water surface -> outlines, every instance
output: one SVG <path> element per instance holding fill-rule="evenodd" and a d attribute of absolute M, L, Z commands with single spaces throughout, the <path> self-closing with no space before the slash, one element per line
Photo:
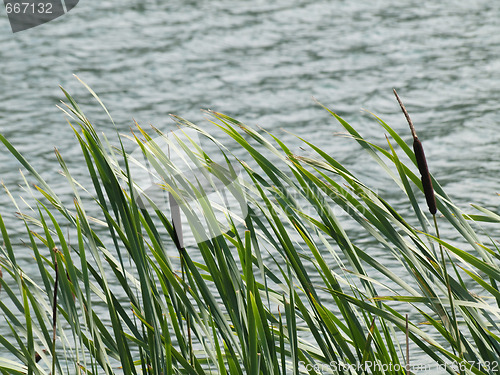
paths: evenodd
<path fill-rule="evenodd" d="M 98 93 L 110 111 L 120 131 L 126 132 L 135 118 L 142 125 L 153 124 L 162 129 L 174 129 L 168 113 L 174 113 L 198 123 L 204 121 L 200 108 L 210 108 L 223 112 L 251 125 L 261 125 L 293 143 L 293 137 L 282 132 L 281 128 L 305 136 L 354 169 L 398 207 L 402 196 L 381 171 L 367 166 L 370 161 L 353 141 L 334 135 L 341 126 L 313 101 L 313 97 L 342 115 L 365 136 L 379 142 L 384 142 L 383 132 L 362 108 L 374 112 L 409 139 L 407 125 L 392 95 L 392 88 L 397 88 L 411 114 L 427 153 L 431 169 L 460 207 L 467 208 L 470 202 L 480 203 L 494 210 L 498 207 L 498 183 L 500 164 L 498 121 L 500 108 L 500 3 L 482 0 L 469 2 L 446 0 L 438 3 L 386 0 L 370 2 L 354 1 L 217 1 L 205 2 L 169 1 L 166 5 L 153 2 L 112 0 L 97 2 L 83 1 L 67 15 L 40 27 L 13 35 L 3 12 L 0 20 L 0 129 L 49 181 L 55 181 L 57 192 L 71 197 L 64 180 L 53 177 L 59 168 L 53 152 L 54 146 L 60 150 L 75 175 L 83 174 L 76 141 L 62 114 L 55 106 L 63 96 L 58 87 L 62 85 L 78 99 L 99 130 L 113 135 L 112 125 L 87 92 L 72 76 L 75 72 Z M 5 152 L 0 154 L 0 179 L 18 195 L 19 164 Z M 3 215 L 14 238 L 24 236 L 6 196 L 2 193 L 0 200 Z"/>

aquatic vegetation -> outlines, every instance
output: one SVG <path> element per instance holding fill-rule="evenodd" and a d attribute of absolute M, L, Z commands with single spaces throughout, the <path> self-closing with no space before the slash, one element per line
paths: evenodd
<path fill-rule="evenodd" d="M 180 129 L 170 136 L 154 128 L 148 131 L 137 124 L 132 134 L 117 135 L 115 147 L 93 127 L 74 99 L 63 89 L 68 104 L 64 108 L 81 149 L 92 186 L 84 186 L 74 179 L 59 151 L 55 155 L 75 199 L 68 205 L 4 136 L 0 136 L 3 145 L 22 164 L 27 190 L 37 202 L 29 208 L 16 203 L 22 224 L 26 227 L 25 250 L 31 252 L 39 274 L 27 274 L 17 260 L 17 252 L 0 217 L 3 240 L 0 256 L 2 270 L 0 309 L 11 334 L 0 336 L 0 372 L 4 374 L 141 374 L 324 374 L 403 374 L 415 371 L 406 353 L 408 339 L 412 352 L 426 353 L 430 364 L 451 373 L 495 374 L 500 360 L 499 324 L 500 294 L 497 284 L 500 279 L 499 250 L 495 241 L 482 232 L 479 222 L 500 223 L 500 215 L 476 205 L 479 214 L 467 215 L 459 209 L 429 173 L 436 209 L 429 208 L 436 220 L 449 226 L 461 243 L 436 236 L 420 203 L 427 184 L 416 175 L 418 158 L 401 136 L 375 115 L 390 144 L 381 147 L 364 139 L 348 122 L 325 108 L 400 189 L 412 213 L 397 212 L 388 198 L 378 194 L 331 155 L 304 139 L 298 139 L 308 154 L 298 155 L 277 137 L 261 129 L 253 129 L 222 113 L 208 112 L 214 126 L 246 151 L 244 159 L 235 155 L 208 130 L 173 115 Z M 370 249 L 346 227 L 345 218 L 371 239 Z M 192 134 L 209 140 L 217 147 L 217 156 L 202 147 Z M 392 270 L 372 248 L 377 247 L 401 267 Z M 140 153 L 126 153 L 126 141 L 135 143 Z M 188 168 L 171 160 L 175 151 Z M 145 187 L 143 172 L 154 180 Z M 410 162 L 407 166 L 397 152 L 403 152 Z M 66 227 L 73 233 L 70 241 Z"/>

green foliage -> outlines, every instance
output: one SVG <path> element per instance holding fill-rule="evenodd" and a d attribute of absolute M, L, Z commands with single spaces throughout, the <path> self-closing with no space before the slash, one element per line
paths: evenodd
<path fill-rule="evenodd" d="M 452 375 L 460 365 L 463 374 L 494 374 L 500 358 L 499 326 L 500 294 L 497 284 L 500 280 L 499 253 L 494 241 L 485 242 L 478 232 L 477 221 L 499 222 L 498 214 L 477 206 L 482 215 L 463 215 L 433 178 L 440 224 L 451 226 L 459 242 L 437 237 L 420 205 L 422 187 L 412 150 L 390 126 L 375 117 L 392 140 L 387 148 L 370 143 L 336 113 L 330 113 L 404 192 L 412 213 L 402 214 L 326 152 L 303 139 L 297 141 L 314 156 L 296 156 L 282 141 L 265 131 L 255 130 L 223 114 L 211 112 L 212 124 L 246 150 L 245 160 L 240 160 L 207 131 L 177 116 L 173 118 L 182 129 L 189 128 L 212 140 L 229 164 L 220 170 L 211 157 L 200 145 L 165 136 L 153 128 L 150 134 L 137 125 L 136 134 L 128 135 L 163 180 L 162 188 L 178 201 L 188 202 L 174 183 L 195 195 L 208 227 L 219 235 L 185 248 L 178 238 L 183 229 L 172 224 L 172 220 L 144 191 L 138 204 L 138 186 L 131 172 L 132 159 L 118 135 L 119 148 L 110 147 L 106 138 L 100 137 L 73 98 L 64 90 L 68 103 L 65 110 L 72 123 L 93 186 L 84 188 L 72 176 L 61 154 L 55 153 L 74 198 L 68 206 L 2 135 L 0 140 L 36 182 L 36 192 L 26 180 L 26 189 L 36 200 L 36 207 L 20 208 L 14 200 L 26 231 L 24 251 L 30 251 L 39 273 L 27 274 L 16 258 L 18 254 L 0 217 L 3 240 L 0 256 L 2 270 L 0 308 L 11 333 L 0 337 L 0 374 L 323 374 L 405 374 L 406 311 L 412 313 L 407 332 L 413 352 L 419 350 Z M 233 194 L 244 194 L 248 215 L 237 217 L 227 214 L 223 223 L 208 200 L 204 199 L 204 187 L 178 175 L 177 181 L 169 180 L 166 172 L 174 169 L 167 152 L 154 140 L 158 135 L 172 147 L 181 147 L 202 172 L 223 179 L 232 173 L 230 160 L 243 170 Z M 406 272 L 404 277 L 371 254 L 345 226 L 345 216 L 391 257 Z M 188 204 L 182 207 L 192 229 L 202 220 Z M 407 166 L 396 152 L 396 144 L 411 162 Z M 100 213 L 97 218 L 90 217 L 90 205 Z M 443 265 L 438 246 L 444 251 L 447 271 Z M 76 235 L 70 240 L 65 232 L 69 228 Z M 339 217 L 337 208 L 346 214 Z"/>

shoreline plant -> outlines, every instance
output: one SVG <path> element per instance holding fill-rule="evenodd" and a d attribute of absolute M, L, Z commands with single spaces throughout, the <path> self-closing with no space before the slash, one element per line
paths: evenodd
<path fill-rule="evenodd" d="M 495 240 L 482 233 L 478 222 L 500 223 L 500 215 L 477 205 L 478 214 L 464 214 L 430 174 L 429 178 L 436 200 L 433 218 L 451 227 L 461 244 L 433 234 L 429 220 L 419 203 L 426 184 L 413 170 L 419 171 L 418 158 L 403 138 L 377 116 L 373 116 L 388 136 L 389 149 L 366 140 L 340 116 L 325 108 L 402 191 L 412 215 L 399 213 L 386 198 L 378 194 L 331 155 L 301 137 L 296 140 L 313 155 L 297 155 L 277 137 L 264 130 L 251 128 L 222 113 L 208 111 L 211 124 L 246 151 L 246 159 L 238 158 L 208 130 L 173 115 L 181 132 L 188 128 L 213 143 L 209 151 L 187 135 L 187 140 L 169 137 L 153 127 L 149 132 L 137 124 L 132 134 L 116 136 L 117 148 L 96 130 L 71 95 L 63 90 L 67 102 L 64 108 L 82 153 L 92 186 L 83 186 L 74 179 L 62 156 L 56 149 L 56 156 L 74 200 L 68 205 L 2 134 L 0 141 L 22 165 L 26 191 L 31 193 L 37 205 L 22 207 L 10 194 L 25 230 L 25 247 L 15 247 L 0 215 L 3 243 L 0 249 L 0 300 L 1 322 L 10 332 L 0 336 L 0 374 L 404 374 L 417 373 L 415 362 L 409 365 L 409 346 L 446 374 L 497 374 L 500 360 L 500 291 L 500 254 Z M 123 146 L 126 139 L 135 143 L 159 180 L 156 184 L 181 207 L 189 227 L 176 225 L 181 211 L 172 210 L 170 216 L 134 179 L 132 164 L 138 162 Z M 212 203 L 202 179 L 222 181 L 233 196 L 244 197 L 245 215 L 237 216 Z M 333 207 L 341 208 L 350 221 L 370 237 L 371 245 L 389 255 L 405 274 L 386 265 L 347 230 Z M 157 137 L 181 151 L 197 168 L 194 180 L 178 171 Z M 183 248 L 180 235 L 189 229 L 196 236 L 204 227 L 211 238 Z M 28 274 L 18 261 L 19 252 L 31 252 L 35 266 Z M 410 161 L 407 166 L 398 155 L 396 146 Z M 215 162 L 214 148 L 227 164 Z M 90 216 L 89 201 L 101 216 Z M 71 242 L 64 230 L 69 226 L 74 234 Z M 101 106 L 108 112 L 96 94 L 86 86 Z"/>

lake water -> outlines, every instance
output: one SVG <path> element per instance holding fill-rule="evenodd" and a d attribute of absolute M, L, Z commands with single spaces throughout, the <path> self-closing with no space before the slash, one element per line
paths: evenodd
<path fill-rule="evenodd" d="M 372 1 L 169 1 L 161 5 L 153 1 L 116 0 L 95 2 L 82 0 L 68 15 L 32 30 L 12 35 L 5 11 L 0 12 L 0 129 L 49 181 L 59 169 L 52 149 L 56 146 L 77 176 L 81 167 L 76 140 L 56 105 L 63 96 L 57 85 L 62 85 L 78 99 L 99 130 L 112 134 L 113 127 L 85 89 L 71 75 L 75 73 L 97 92 L 110 111 L 120 131 L 126 132 L 134 119 L 144 125 L 151 123 L 162 129 L 174 129 L 168 114 L 175 113 L 199 124 L 205 120 L 199 109 L 208 108 L 223 112 L 251 125 L 260 125 L 292 143 L 294 138 L 279 130 L 284 129 L 306 137 L 374 183 L 376 188 L 389 195 L 397 190 L 376 169 L 366 168 L 368 159 L 354 142 L 334 135 L 341 126 L 313 101 L 313 97 L 340 114 L 366 137 L 384 143 L 383 132 L 363 109 L 374 112 L 403 134 L 409 135 L 406 122 L 392 94 L 395 87 L 406 103 L 425 148 L 431 170 L 459 206 L 466 208 L 472 201 L 496 210 L 499 204 L 497 193 L 500 173 L 499 123 L 500 103 L 500 3 L 493 1 L 451 1 L 431 2 L 386 0 Z M 18 194 L 19 164 L 2 150 L 0 154 L 0 179 Z M 0 202 L 9 228 L 16 239 L 19 225 L 13 218 L 14 210 L 3 193 Z M 62 184 L 57 192 L 70 194 Z"/>

